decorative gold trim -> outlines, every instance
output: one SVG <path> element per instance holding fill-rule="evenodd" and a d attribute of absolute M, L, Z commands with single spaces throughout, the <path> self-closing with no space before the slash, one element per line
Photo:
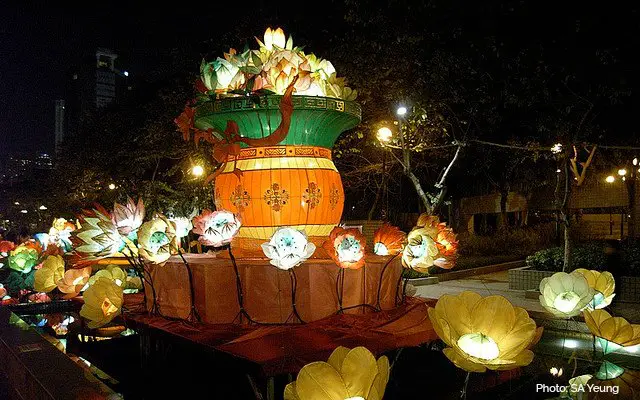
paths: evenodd
<path fill-rule="evenodd" d="M 331 159 L 331 150 L 323 147 L 313 146 L 271 146 L 267 147 L 258 147 L 244 148 L 240 150 L 240 154 L 236 157 L 234 156 L 230 156 L 227 161 L 231 162 L 237 159 L 238 160 L 256 158 L 273 158 L 306 156 L 311 157 Z"/>
<path fill-rule="evenodd" d="M 233 172 L 235 168 L 245 171 L 265 170 L 274 169 L 323 169 L 337 171 L 336 167 L 331 160 L 322 158 L 308 157 L 284 157 L 282 158 L 257 158 L 246 160 L 240 160 L 233 162 L 227 162 L 222 173 L 229 173 Z"/>
<path fill-rule="evenodd" d="M 238 236 L 243 238 L 266 239 L 266 240 L 270 239 L 273 234 L 280 226 L 268 227 L 253 227 L 241 226 Z M 338 224 L 318 225 L 286 225 L 286 226 L 299 230 L 303 229 L 308 236 L 328 236 L 333 228 Z"/>

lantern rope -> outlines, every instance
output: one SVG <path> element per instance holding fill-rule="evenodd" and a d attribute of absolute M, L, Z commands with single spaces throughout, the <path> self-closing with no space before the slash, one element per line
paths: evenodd
<path fill-rule="evenodd" d="M 193 276 L 191 268 L 189 264 L 184 257 L 182 252 L 178 245 L 177 251 L 185 266 L 188 274 L 189 287 L 190 291 L 190 297 L 191 307 L 189 315 L 187 317 L 187 321 L 194 321 L 201 322 L 201 319 L 195 305 L 195 292 L 193 282 Z"/>

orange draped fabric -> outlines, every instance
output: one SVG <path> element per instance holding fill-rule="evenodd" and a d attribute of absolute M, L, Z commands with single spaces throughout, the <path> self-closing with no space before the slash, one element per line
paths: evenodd
<path fill-rule="evenodd" d="M 314 322 L 302 325 L 270 326 L 231 324 L 198 324 L 192 326 L 180 321 L 171 321 L 158 316 L 130 313 L 125 314 L 126 319 L 135 325 L 139 324 L 147 328 L 154 328 L 190 341 L 258 364 L 266 376 L 273 376 L 284 373 L 297 373 L 301 367 L 310 362 L 326 360 L 332 351 L 339 346 L 351 347 L 365 346 L 376 355 L 396 348 L 415 346 L 438 338 L 428 318 L 427 307 L 436 305 L 434 301 L 408 297 L 404 304 L 390 310 L 360 314 L 335 314 Z"/>
<path fill-rule="evenodd" d="M 281 270 L 269 264 L 267 259 L 236 259 L 242 284 L 245 309 L 253 320 L 262 323 L 298 322 L 295 318 L 291 319 L 292 311 L 292 288 L 290 272 Z M 213 324 L 234 322 L 240 310 L 237 295 L 235 272 L 231 260 L 208 255 L 197 255 L 189 254 L 185 257 L 192 269 L 196 308 L 203 322 Z M 402 270 L 400 258 L 366 255 L 366 266 L 357 270 L 345 270 L 342 304 L 344 308 L 362 304 L 377 305 L 379 292 L 381 310 L 390 309 L 396 306 L 396 294 L 403 289 L 397 287 Z M 340 268 L 333 261 L 325 259 L 310 259 L 294 269 L 297 280 L 296 293 L 296 309 L 305 322 L 315 321 L 335 314 L 339 308 L 336 281 Z M 173 257 L 164 265 L 148 265 L 155 292 L 156 303 L 163 316 L 186 318 L 191 310 L 187 269 L 179 257 Z M 147 286 L 147 308 L 152 308 L 153 290 Z M 345 311 L 349 313 L 363 313 L 363 306 Z"/>

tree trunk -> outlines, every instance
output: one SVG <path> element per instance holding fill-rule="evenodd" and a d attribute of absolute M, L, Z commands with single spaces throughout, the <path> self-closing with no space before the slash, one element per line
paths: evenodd
<path fill-rule="evenodd" d="M 446 186 L 442 186 L 439 192 L 436 196 L 432 206 L 432 215 L 434 215 L 439 212 L 439 210 L 444 200 L 447 191 L 447 187 Z"/>
<path fill-rule="evenodd" d="M 568 160 L 565 160 L 564 164 L 565 184 L 564 197 L 561 209 L 561 213 L 564 224 L 564 249 L 563 272 L 569 272 L 571 265 L 571 260 L 572 256 L 571 251 L 571 219 L 569 211 L 569 202 L 571 191 L 571 183 L 569 171 Z"/>
<path fill-rule="evenodd" d="M 568 272 L 570 268 L 572 259 L 572 250 L 571 235 L 571 231 L 570 227 L 571 227 L 570 221 L 566 220 L 564 228 L 564 255 L 563 272 Z M 564 218 L 571 218 L 567 215 L 564 215 Z"/>
<path fill-rule="evenodd" d="M 629 203 L 628 208 L 630 217 L 628 219 L 628 237 L 633 240 L 636 236 L 635 222 L 636 214 L 636 209 L 635 205 L 636 199 L 636 181 L 635 172 L 632 167 L 632 172 L 630 177 L 627 181 L 627 185 L 628 201 Z"/>
<path fill-rule="evenodd" d="M 507 206 L 508 194 L 508 190 L 501 190 L 500 195 L 500 217 L 498 225 L 499 229 L 506 230 L 508 229 Z"/>
<path fill-rule="evenodd" d="M 425 208 L 425 212 L 432 216 L 433 208 L 426 194 L 422 188 L 419 180 L 412 171 L 405 169 L 405 174 L 412 182 L 418 195 L 422 202 Z"/>
<path fill-rule="evenodd" d="M 370 221 L 373 219 L 373 215 L 376 209 L 382 194 L 384 185 L 382 183 L 378 188 L 376 194 L 376 196 L 372 205 L 368 213 L 367 220 Z"/>

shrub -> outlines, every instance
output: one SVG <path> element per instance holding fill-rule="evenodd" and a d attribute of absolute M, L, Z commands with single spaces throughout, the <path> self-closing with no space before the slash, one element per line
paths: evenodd
<path fill-rule="evenodd" d="M 554 237 L 553 230 L 553 225 L 547 224 L 542 224 L 532 227 L 520 228 L 502 231 L 490 236 L 484 236 L 469 234 L 463 234 L 459 235 L 459 254 L 464 255 L 517 255 L 523 257 L 536 251 L 550 244 Z"/>
<path fill-rule="evenodd" d="M 575 269 L 580 268 L 599 270 L 603 270 L 611 266 L 612 258 L 611 260 L 612 248 L 604 241 L 591 241 L 584 243 L 578 244 L 574 246 L 572 254 L 572 261 L 569 272 Z M 526 258 L 526 265 L 536 270 L 549 271 L 561 271 L 564 263 L 564 247 L 554 247 L 538 251 Z M 619 270 L 627 275 L 632 264 L 636 270 L 640 270 L 640 247 L 636 244 L 630 246 L 622 247 L 620 251 L 620 261 Z"/>

